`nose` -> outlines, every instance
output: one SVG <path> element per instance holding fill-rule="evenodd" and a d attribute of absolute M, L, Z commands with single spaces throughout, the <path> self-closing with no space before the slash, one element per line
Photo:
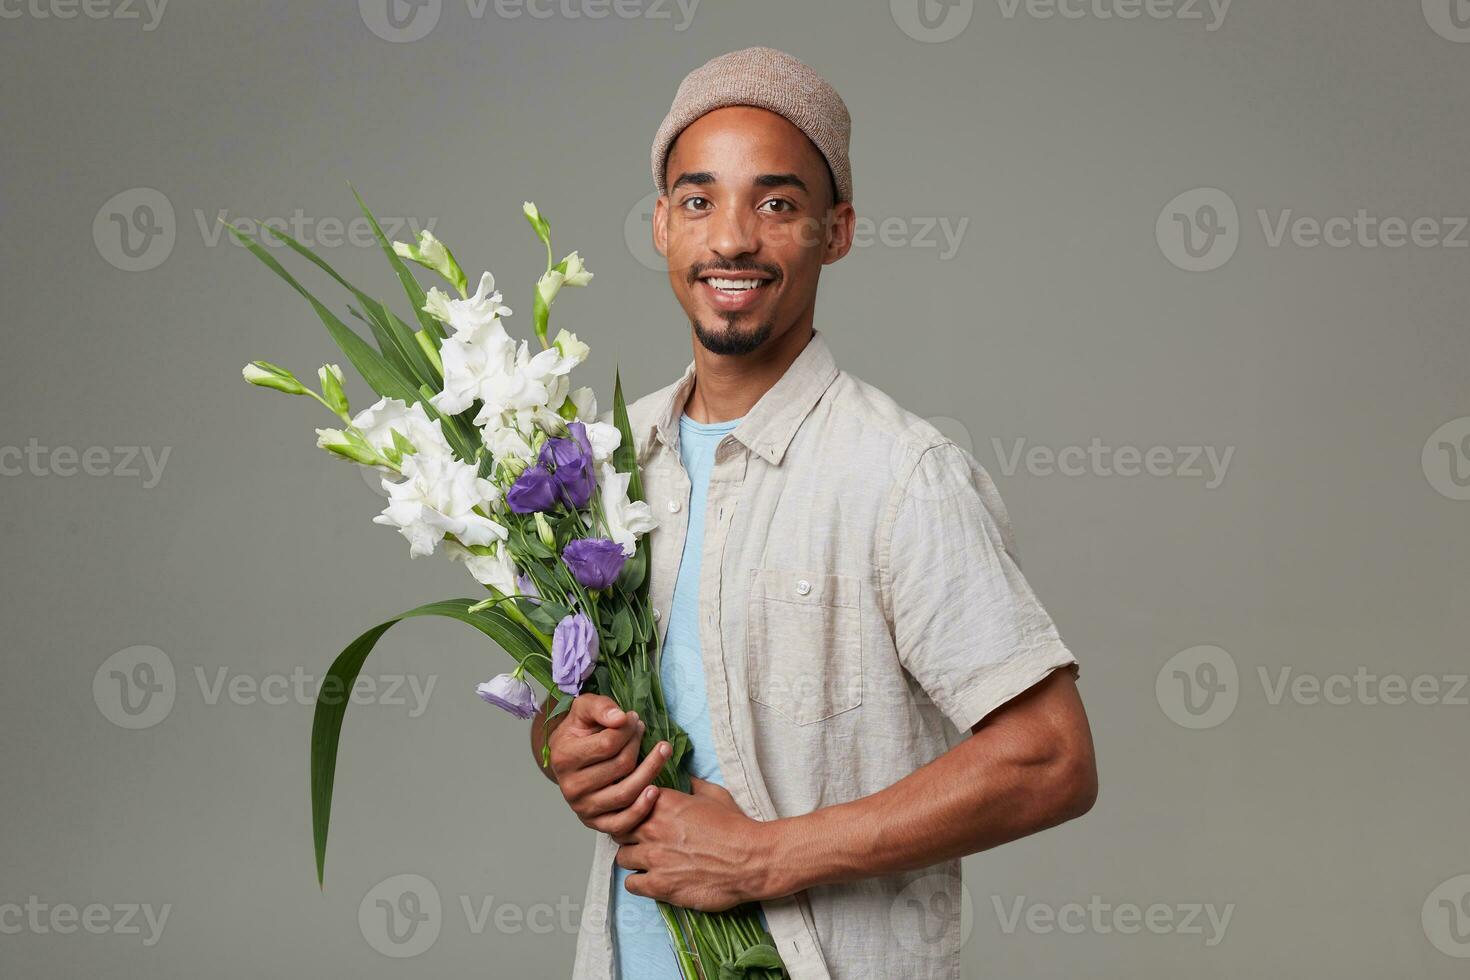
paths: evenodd
<path fill-rule="evenodd" d="M 759 246 L 755 216 L 742 213 L 738 208 L 720 208 L 705 225 L 708 229 L 707 247 L 723 259 L 730 260 L 755 252 Z"/>

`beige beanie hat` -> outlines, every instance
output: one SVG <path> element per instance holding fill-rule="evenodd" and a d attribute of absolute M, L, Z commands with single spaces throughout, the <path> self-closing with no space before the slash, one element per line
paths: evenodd
<path fill-rule="evenodd" d="M 825 157 L 835 182 L 838 202 L 852 200 L 852 178 L 849 160 L 850 118 L 847 108 L 833 87 L 811 68 L 789 54 L 769 47 L 751 47 L 718 56 L 688 74 L 679 85 L 671 108 L 658 129 L 652 148 L 652 170 L 658 192 L 667 194 L 665 166 L 668 153 L 679 132 L 705 113 L 724 106 L 751 105 L 778 113 L 802 130 Z"/>

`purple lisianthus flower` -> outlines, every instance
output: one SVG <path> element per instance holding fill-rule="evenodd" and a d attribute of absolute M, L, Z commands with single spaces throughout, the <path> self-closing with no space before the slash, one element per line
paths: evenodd
<path fill-rule="evenodd" d="M 580 584 L 589 589 L 606 589 L 615 581 L 627 559 L 619 543 L 605 538 L 580 538 L 572 541 L 563 549 L 562 556 L 573 576 Z"/>
<path fill-rule="evenodd" d="M 595 489 L 595 480 L 591 456 L 578 458 L 558 466 L 553 476 L 561 490 L 563 499 L 572 507 L 579 510 L 586 507 Z"/>
<path fill-rule="evenodd" d="M 540 604 L 540 594 L 538 589 L 534 582 L 529 575 L 523 573 L 516 576 L 516 580 L 518 591 L 528 601 L 538 605 Z"/>
<path fill-rule="evenodd" d="M 523 471 L 506 494 L 506 501 L 513 513 L 526 514 L 551 510 L 558 502 L 558 484 L 552 474 L 541 466 L 532 466 Z"/>
<path fill-rule="evenodd" d="M 583 683 L 592 674 L 598 659 L 598 632 L 587 614 L 578 612 L 564 617 L 555 628 L 553 638 L 552 661 L 552 676 L 558 687 L 564 692 L 574 696 L 580 693 Z"/>
<path fill-rule="evenodd" d="M 538 457 L 538 467 L 552 471 L 561 493 L 561 499 L 574 509 L 580 509 L 586 506 L 595 488 L 594 458 L 590 442 L 582 422 L 571 422 L 568 427 L 572 437 L 556 437 L 545 440 Z"/>
<path fill-rule="evenodd" d="M 592 448 L 583 423 L 575 421 L 567 425 L 572 437 L 555 437 L 547 439 L 542 447 L 538 460 L 542 466 L 560 466 L 581 457 L 592 458 Z"/>
<path fill-rule="evenodd" d="M 520 719 L 528 719 L 534 716 L 538 708 L 533 690 L 527 682 L 508 673 L 498 676 L 477 686 L 477 693 L 482 700 L 505 710 Z"/>

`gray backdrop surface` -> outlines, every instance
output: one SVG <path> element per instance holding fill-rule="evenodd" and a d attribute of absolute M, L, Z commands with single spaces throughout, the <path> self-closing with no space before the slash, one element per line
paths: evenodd
<path fill-rule="evenodd" d="M 518 208 L 532 198 L 551 216 L 559 251 L 579 249 L 598 278 L 556 311 L 595 351 L 581 375 L 608 404 L 615 365 L 633 395 L 672 381 L 690 358 L 688 328 L 648 245 L 648 145 L 682 74 L 717 53 L 755 43 L 788 49 L 831 79 L 851 108 L 858 247 L 824 274 L 817 315 L 842 365 L 963 442 L 996 479 L 1011 512 L 1027 573 L 1077 654 L 1099 752 L 1102 798 L 1086 819 L 966 861 L 968 977 L 1460 977 L 1470 956 L 1467 586 L 1470 582 L 1470 192 L 1470 6 L 1462 0 L 1216 0 L 770 2 L 365 0 L 329 4 L 0 0 L 0 271 L 5 329 L 0 386 L 6 645 L 0 675 L 4 831 L 0 854 L 0 974 L 9 977 L 561 976 L 568 973 L 592 840 L 529 763 L 524 728 L 473 697 L 505 660 L 457 625 L 423 620 L 390 634 L 367 671 L 376 686 L 348 714 L 326 891 L 312 872 L 306 771 L 312 692 L 333 654 L 361 629 L 421 602 L 475 591 L 458 566 L 406 561 L 402 538 L 368 522 L 382 504 L 369 484 L 313 447 L 314 406 L 245 386 L 240 365 L 264 357 L 303 374 L 340 357 L 301 301 L 220 232 L 219 216 L 278 220 L 380 296 L 395 288 L 377 251 L 364 244 L 346 179 L 401 231 L 430 225 L 473 270 L 492 268 L 525 336 L 540 257 Z"/>

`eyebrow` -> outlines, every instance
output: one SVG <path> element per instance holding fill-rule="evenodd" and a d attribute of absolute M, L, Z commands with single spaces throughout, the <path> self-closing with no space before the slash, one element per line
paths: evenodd
<path fill-rule="evenodd" d="M 806 193 L 810 193 L 806 184 L 796 173 L 770 173 L 759 175 L 753 179 L 752 186 L 764 188 L 791 187 Z M 670 187 L 670 192 L 683 185 L 708 186 L 717 182 L 716 176 L 709 171 L 683 172 Z"/>

